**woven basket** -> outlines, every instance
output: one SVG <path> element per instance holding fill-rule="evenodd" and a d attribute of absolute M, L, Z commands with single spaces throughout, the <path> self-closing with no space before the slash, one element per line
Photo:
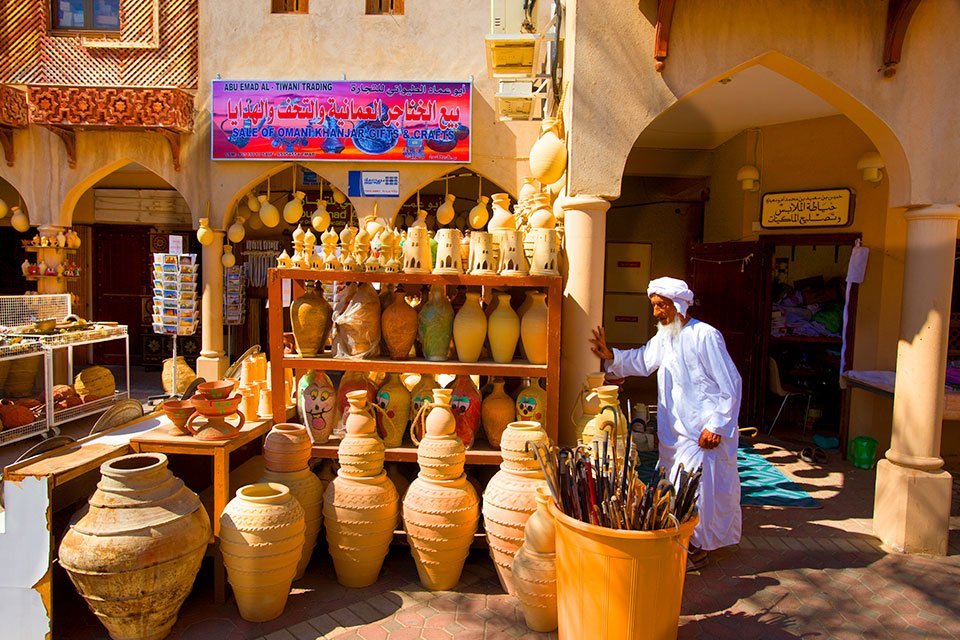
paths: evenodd
<path fill-rule="evenodd" d="M 27 357 L 9 361 L 9 369 L 3 385 L 4 397 L 13 398 L 32 396 L 34 391 L 36 379 L 42 363 L 42 354 L 32 357 Z"/>
<path fill-rule="evenodd" d="M 176 358 L 177 364 L 177 390 L 173 391 L 173 358 L 168 358 L 163 361 L 162 378 L 162 383 L 164 391 L 169 394 L 174 393 L 179 394 L 184 392 L 188 385 L 196 379 L 196 373 L 192 370 L 183 357 L 179 356 Z"/>

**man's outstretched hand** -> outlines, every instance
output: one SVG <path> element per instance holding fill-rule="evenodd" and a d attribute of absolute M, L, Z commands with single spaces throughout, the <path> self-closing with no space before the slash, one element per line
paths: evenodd
<path fill-rule="evenodd" d="M 590 350 L 596 355 L 603 360 L 614 360 L 614 352 L 606 345 L 605 333 L 602 326 L 599 326 L 592 330 L 593 334 L 593 338 L 588 339 L 592 345 Z"/>
<path fill-rule="evenodd" d="M 717 435 L 706 429 L 703 429 L 698 440 L 698 444 L 702 449 L 709 450 L 714 449 L 721 443 L 721 436 Z"/>

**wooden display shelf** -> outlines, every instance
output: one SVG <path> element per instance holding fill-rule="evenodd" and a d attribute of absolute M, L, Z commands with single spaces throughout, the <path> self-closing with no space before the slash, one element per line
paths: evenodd
<path fill-rule="evenodd" d="M 466 451 L 466 463 L 474 465 L 499 465 L 502 460 L 500 449 L 492 449 L 485 443 L 480 447 L 470 449 Z M 391 462 L 416 462 L 418 447 L 405 443 L 402 447 L 385 448 L 385 460 Z M 331 439 L 328 443 L 321 445 L 312 445 L 312 457 L 324 459 L 338 459 L 339 439 Z"/>
<path fill-rule="evenodd" d="M 545 377 L 548 373 L 547 365 L 532 364 L 522 360 L 516 360 L 510 363 L 501 364 L 489 360 L 472 363 L 465 363 L 454 360 L 442 361 L 431 361 L 422 359 L 408 360 L 394 360 L 387 358 L 357 359 L 346 359 L 327 356 L 321 357 L 303 357 L 287 355 L 282 358 L 282 363 L 285 368 L 349 371 L 373 371 L 393 373 L 408 373 L 455 374 L 509 377 Z"/>
<path fill-rule="evenodd" d="M 342 282 L 359 282 L 401 284 L 441 284 L 453 286 L 476 286 L 542 288 L 546 289 L 561 282 L 560 276 L 515 276 L 452 274 L 411 274 L 401 273 L 337 271 L 291 268 L 275 268 L 268 271 L 268 288 L 275 280 L 286 279 L 305 281 Z"/>
<path fill-rule="evenodd" d="M 45 278 L 51 278 L 71 280 L 79 280 L 81 276 L 72 276 L 53 274 L 39 274 L 35 275 L 30 275 L 24 276 L 27 281 L 34 281 Z"/>

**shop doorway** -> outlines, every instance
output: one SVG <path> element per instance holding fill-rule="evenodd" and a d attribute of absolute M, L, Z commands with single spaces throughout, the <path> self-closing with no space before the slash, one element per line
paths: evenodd
<path fill-rule="evenodd" d="M 150 304 L 153 295 L 149 289 L 151 256 L 149 242 L 149 227 L 126 225 L 94 225 L 93 230 L 93 259 L 95 276 L 92 280 L 93 292 L 93 319 L 115 321 L 127 326 L 129 335 L 131 364 L 140 365 L 143 359 L 142 342 L 143 325 L 149 326 Z M 120 365 L 124 363 L 123 343 L 119 342 L 106 342 L 95 347 L 95 361 L 113 365 Z"/>

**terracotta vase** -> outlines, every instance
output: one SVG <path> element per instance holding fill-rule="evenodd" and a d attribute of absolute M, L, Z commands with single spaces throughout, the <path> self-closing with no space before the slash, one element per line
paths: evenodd
<path fill-rule="evenodd" d="M 291 423 L 281 423 L 275 425 L 265 437 L 263 448 L 263 456 L 266 469 L 276 472 L 292 472 L 306 469 L 311 455 L 311 441 L 305 426 Z"/>
<path fill-rule="evenodd" d="M 522 316 L 520 330 L 524 352 L 528 361 L 532 364 L 545 364 L 547 360 L 547 307 L 545 302 L 546 294 L 539 292 L 531 292 L 527 295 L 531 298 L 531 305 Z"/>
<path fill-rule="evenodd" d="M 335 425 L 336 415 L 337 393 L 329 377 L 325 372 L 317 370 L 308 370 L 300 379 L 297 385 L 297 408 L 302 423 L 309 428 L 314 444 L 324 444 L 329 440 Z"/>
<path fill-rule="evenodd" d="M 580 437 L 581 443 L 594 448 L 608 438 L 612 438 L 608 446 L 609 456 L 622 451 L 628 427 L 626 417 L 620 409 L 619 396 L 619 387 L 612 385 L 602 385 L 595 389 L 598 407 L 596 414 L 585 424 Z"/>
<path fill-rule="evenodd" d="M 297 471 L 283 472 L 272 471 L 268 468 L 263 474 L 258 482 L 276 483 L 286 486 L 300 505 L 304 512 L 305 529 L 304 534 L 305 539 L 300 558 L 298 562 L 294 580 L 298 580 L 303 576 L 313 552 L 322 523 L 322 499 L 324 487 L 320 479 L 305 467 Z"/>
<path fill-rule="evenodd" d="M 438 389 L 433 389 L 433 400 L 425 404 L 420 415 L 426 413 L 419 430 L 416 418 L 411 427 L 411 434 L 418 447 L 418 460 L 420 467 L 420 475 L 434 479 L 445 479 L 463 473 L 464 468 L 463 443 L 456 433 L 456 419 L 451 407 L 452 389 Z M 434 437 L 421 441 L 430 432 Z"/>
<path fill-rule="evenodd" d="M 467 291 L 466 296 L 466 301 L 455 316 L 453 327 L 453 335 L 459 361 L 464 362 L 478 362 L 487 333 L 487 320 L 480 303 L 480 293 Z"/>
<path fill-rule="evenodd" d="M 425 373 L 421 375 L 419 382 L 411 389 L 411 405 L 410 412 L 411 420 L 417 416 L 424 404 L 430 402 L 433 398 L 433 390 L 443 387 L 436 380 L 432 374 Z"/>
<path fill-rule="evenodd" d="M 417 336 L 419 319 L 416 310 L 407 303 L 402 293 L 394 294 L 392 303 L 383 311 L 381 323 L 381 331 L 390 356 L 395 360 L 404 360 L 409 358 L 413 344 Z"/>
<path fill-rule="evenodd" d="M 565 145 L 561 135 L 561 121 L 556 118 L 544 118 L 541 125 L 541 135 L 530 151 L 529 160 L 531 176 L 543 184 L 551 184 L 558 181 L 566 169 L 567 153 Z"/>
<path fill-rule="evenodd" d="M 463 473 L 465 449 L 455 434 L 456 423 L 445 406 L 449 390 L 435 390 L 435 405 L 426 419 L 426 433 L 418 451 L 418 461 L 421 467 L 420 473 L 410 486 L 403 501 L 403 521 L 411 551 L 423 586 L 432 590 L 451 590 L 459 580 L 479 520 L 479 502 L 476 492 Z M 448 463 L 442 469 L 436 466 L 438 452 Z"/>
<path fill-rule="evenodd" d="M 179 609 L 192 587 L 211 536 L 209 518 L 198 497 L 167 470 L 167 458 L 162 453 L 124 455 L 100 465 L 101 478 L 88 504 L 74 515 L 59 548 L 59 561 L 80 594 L 114 639 L 132 638 L 158 640 L 167 636 L 176 621 Z"/>
<path fill-rule="evenodd" d="M 596 388 L 603 385 L 606 374 L 602 372 L 594 372 L 587 375 L 575 402 L 571 417 L 574 427 L 577 440 L 581 442 L 581 435 L 586 425 L 596 414 L 599 409 L 599 398 L 595 392 Z"/>
<path fill-rule="evenodd" d="M 496 295 L 498 300 L 496 309 L 490 316 L 488 322 L 488 334 L 492 356 L 495 362 L 503 364 L 512 362 L 520 335 L 520 322 L 519 318 L 510 305 L 510 294 L 501 293 Z"/>
<path fill-rule="evenodd" d="M 385 447 L 397 447 L 401 445 L 410 419 L 411 395 L 400 379 L 399 373 L 391 373 L 385 382 L 378 391 L 377 402 L 383 412 L 376 417 L 382 426 L 381 431 L 386 434 L 383 440 Z"/>
<path fill-rule="evenodd" d="M 291 324 L 294 335 L 297 352 L 300 356 L 307 357 L 315 356 L 322 351 L 327 341 L 332 323 L 332 308 L 312 281 L 306 281 L 304 294 L 293 301 L 290 307 Z"/>
<path fill-rule="evenodd" d="M 512 568 L 513 581 L 516 595 L 521 604 L 527 626 L 533 631 L 545 633 L 555 630 L 558 625 L 556 568 L 556 545 L 554 520 L 548 509 L 549 496 L 545 487 L 538 487 L 536 492 L 537 510 L 527 521 L 525 528 L 525 541 L 514 557 Z"/>
<path fill-rule="evenodd" d="M 531 453 L 524 450 L 527 442 L 549 443 L 548 437 L 540 424 L 533 422 L 512 422 L 507 428 L 503 436 L 513 455 L 504 458 L 498 471 L 488 483 L 483 494 L 483 510 L 484 526 L 490 552 L 502 586 L 509 593 L 514 594 L 511 571 L 514 554 L 523 542 L 524 537 L 523 530 L 527 520 L 536 509 L 536 488 L 544 483 L 544 476 L 538 467 L 532 471 L 530 463 L 537 464 Z"/>
<path fill-rule="evenodd" d="M 246 621 L 259 622 L 271 620 L 279 616 L 283 611 L 304 545 L 305 531 L 304 511 L 285 485 L 261 482 L 241 487 L 234 498 L 227 504 L 220 518 L 220 549 L 241 617 Z"/>
<path fill-rule="evenodd" d="M 505 229 L 517 229 L 516 220 L 510 210 L 510 198 L 509 194 L 503 193 L 497 193 L 492 196 L 493 203 L 492 208 L 492 215 L 488 224 L 488 231 L 493 232 L 499 231 Z"/>
<path fill-rule="evenodd" d="M 476 433 L 480 426 L 482 400 L 479 391 L 470 376 L 461 374 L 457 375 L 452 385 L 451 408 L 455 417 L 456 425 L 456 434 L 462 441 L 466 449 L 472 448 Z"/>
<path fill-rule="evenodd" d="M 354 476 L 364 476 L 375 475 L 378 469 L 382 469 L 384 457 L 384 444 L 377 435 L 376 420 L 368 401 L 367 393 L 362 390 L 347 393 L 349 409 L 345 423 L 346 432 L 338 447 L 338 456 L 341 472 Z"/>
<path fill-rule="evenodd" d="M 522 390 L 517 399 L 516 405 L 518 420 L 535 421 L 545 425 L 547 423 L 546 402 L 546 392 L 540 385 L 538 377 L 532 381 L 530 386 Z"/>
<path fill-rule="evenodd" d="M 432 285 L 427 301 L 420 310 L 419 317 L 418 334 L 421 344 L 424 358 L 433 361 L 446 361 L 449 356 L 450 343 L 452 336 L 454 315 L 452 306 L 444 294 L 444 287 L 440 285 Z"/>
<path fill-rule="evenodd" d="M 494 448 L 500 448 L 502 435 L 508 424 L 516 420 L 516 410 L 515 401 L 503 391 L 505 382 L 500 378 L 496 378 L 493 383 L 493 391 L 483 399 L 481 407 L 481 417 L 482 425 L 488 441 Z"/>
<path fill-rule="evenodd" d="M 337 417 L 334 429 L 334 435 L 342 436 L 345 429 L 345 423 L 349 414 L 349 405 L 347 401 L 347 394 L 352 391 L 363 390 L 367 392 L 368 402 L 375 402 L 377 388 L 363 371 L 346 371 L 342 376 L 337 391 Z"/>

